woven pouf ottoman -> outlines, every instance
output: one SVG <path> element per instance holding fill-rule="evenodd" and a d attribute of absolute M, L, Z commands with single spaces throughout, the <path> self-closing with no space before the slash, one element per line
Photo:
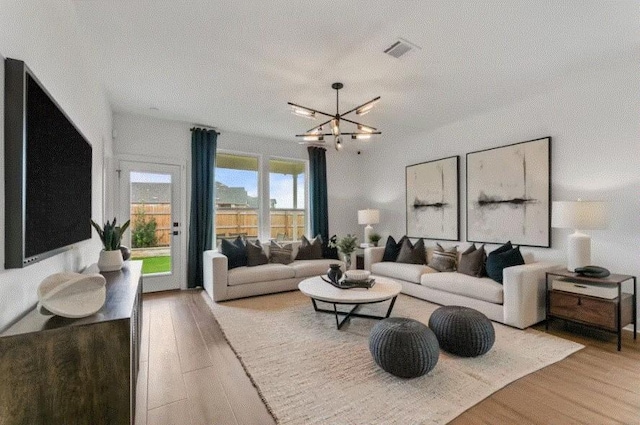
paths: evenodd
<path fill-rule="evenodd" d="M 432 370 L 438 362 L 439 352 L 438 340 L 432 331 L 424 324 L 414 320 L 405 318 L 387 318 L 377 323 L 370 332 L 369 347 L 370 351 L 376 363 L 384 370 L 396 376 L 404 378 L 413 378 L 421 376 Z"/>
<path fill-rule="evenodd" d="M 488 352 L 495 342 L 495 331 L 491 322 L 485 315 L 478 311 L 470 308 L 458 306 L 445 306 L 439 308 L 433 312 L 429 320 L 429 327 L 434 333 L 437 338 L 441 348 L 446 351 L 453 354 L 464 357 L 474 357 L 482 355 Z"/>

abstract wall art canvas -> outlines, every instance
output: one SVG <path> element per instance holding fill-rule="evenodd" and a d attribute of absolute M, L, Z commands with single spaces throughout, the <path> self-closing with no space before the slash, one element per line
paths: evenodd
<path fill-rule="evenodd" d="M 467 172 L 467 242 L 505 243 L 510 240 L 513 244 L 542 247 L 550 247 L 551 163 L 551 137 L 539 139 L 467 154 L 466 166 Z"/>
<path fill-rule="evenodd" d="M 459 155 L 442 159 L 406 166 L 406 232 L 409 237 L 459 241 Z"/>

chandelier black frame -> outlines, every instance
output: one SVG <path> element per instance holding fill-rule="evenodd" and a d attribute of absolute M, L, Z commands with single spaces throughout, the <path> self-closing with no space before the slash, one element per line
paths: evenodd
<path fill-rule="evenodd" d="M 339 112 L 339 90 L 345 86 L 341 83 L 336 81 L 331 87 L 336 90 L 336 113 L 332 114 L 290 102 L 287 103 L 292 107 L 294 114 L 308 118 L 316 119 L 316 113 L 330 118 L 328 120 L 308 130 L 302 134 L 296 134 L 296 137 L 301 137 L 307 142 L 320 142 L 324 143 L 324 136 L 334 136 L 335 149 L 340 150 L 342 146 L 341 136 L 351 136 L 352 139 L 367 139 L 376 134 L 383 134 L 376 128 L 344 117 L 354 112 L 359 116 L 364 115 L 370 111 L 380 100 L 380 96 L 362 104 L 343 113 Z M 341 120 L 355 125 L 358 131 L 354 132 L 341 132 L 340 125 Z M 330 125 L 331 129 L 331 133 L 323 132 L 323 126 Z"/>

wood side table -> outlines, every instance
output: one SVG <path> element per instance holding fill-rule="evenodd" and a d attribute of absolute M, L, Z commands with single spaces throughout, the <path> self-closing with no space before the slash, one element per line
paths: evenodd
<path fill-rule="evenodd" d="M 578 323 L 611 332 L 617 333 L 618 341 L 617 350 L 621 351 L 622 328 L 627 325 L 633 323 L 634 327 L 634 341 L 637 337 L 637 313 L 636 276 L 613 274 L 604 278 L 593 278 L 566 271 L 546 272 L 546 329 L 548 329 L 550 319 L 557 318 Z M 554 289 L 552 283 L 553 278 L 558 278 L 580 284 L 586 287 L 597 285 L 601 287 L 617 287 L 617 296 L 611 299 Z M 622 293 L 622 283 L 633 279 L 633 294 Z"/>

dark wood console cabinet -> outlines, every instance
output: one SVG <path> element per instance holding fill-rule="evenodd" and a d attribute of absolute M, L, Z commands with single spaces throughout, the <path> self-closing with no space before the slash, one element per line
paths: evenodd
<path fill-rule="evenodd" d="M 27 424 L 133 424 L 135 413 L 135 391 L 139 360 L 142 308 L 141 299 L 142 282 L 140 261 L 127 261 L 121 271 L 104 273 L 107 291 L 105 305 L 94 315 L 79 319 L 68 319 L 57 316 L 44 316 L 35 310 L 31 311 L 0 335 L 0 425 Z M 88 271 L 96 274 L 97 268 L 93 265 Z"/>

